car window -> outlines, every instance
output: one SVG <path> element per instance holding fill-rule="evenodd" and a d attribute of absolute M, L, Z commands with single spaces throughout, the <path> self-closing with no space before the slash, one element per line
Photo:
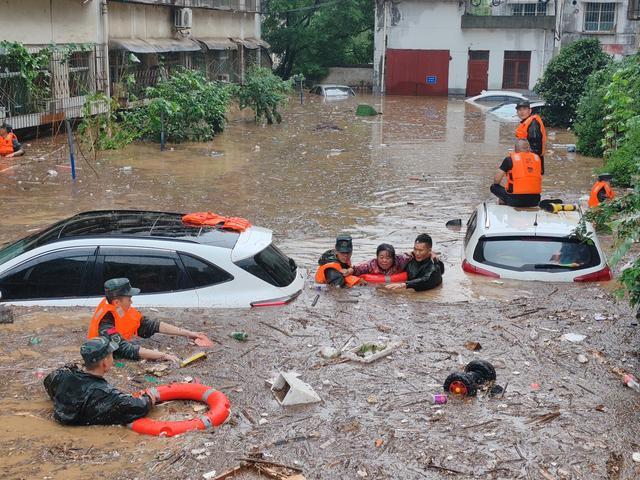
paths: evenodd
<path fill-rule="evenodd" d="M 351 89 L 347 87 L 328 87 L 330 88 L 325 88 L 325 95 L 328 96 L 339 96 L 350 95 L 351 93 L 350 91 Z"/>
<path fill-rule="evenodd" d="M 195 287 L 202 287 L 226 282 L 234 278 L 231 274 L 205 261 L 183 253 L 179 254 L 185 268 Z"/>
<path fill-rule="evenodd" d="M 179 276 L 180 270 L 174 258 L 161 256 L 145 255 L 105 255 L 103 261 L 102 285 L 107 279 L 124 277 L 129 279 L 133 287 L 141 289 L 141 294 L 167 292 L 179 290 Z"/>
<path fill-rule="evenodd" d="M 0 290 L 2 294 L 2 301 L 9 300 L 45 298 L 54 299 L 58 298 L 81 297 L 85 295 L 85 284 L 84 280 L 89 260 L 96 257 L 69 252 L 64 256 L 57 252 L 30 261 L 11 270 L 0 277 Z"/>
<path fill-rule="evenodd" d="M 272 244 L 254 256 L 240 261 L 236 263 L 239 267 L 272 285 L 282 287 L 290 285 L 296 278 L 297 267 L 294 261 L 282 253 L 275 245 Z"/>
<path fill-rule="evenodd" d="M 466 246 L 468 243 L 476 228 L 477 224 L 477 212 L 474 211 L 474 212 L 467 223 L 467 228 L 464 239 L 464 245 Z"/>
<path fill-rule="evenodd" d="M 515 237 L 482 238 L 479 242 L 474 253 L 474 260 L 485 264 L 516 271 L 531 271 L 560 272 L 570 270 L 577 270 L 594 267 L 600 264 L 600 257 L 595 246 L 574 239 L 554 237 L 535 237 L 513 236 Z"/>

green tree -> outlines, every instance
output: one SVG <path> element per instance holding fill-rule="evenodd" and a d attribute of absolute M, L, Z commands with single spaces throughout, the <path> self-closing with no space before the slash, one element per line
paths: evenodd
<path fill-rule="evenodd" d="M 282 119 L 281 115 L 278 111 L 278 107 L 282 106 L 287 100 L 287 94 L 292 91 L 292 80 L 284 81 L 279 77 L 273 74 L 270 68 L 253 68 L 246 73 L 245 82 L 240 88 L 238 96 L 240 109 L 248 107 L 254 110 L 256 123 L 260 123 L 264 117 L 269 125 L 275 122 L 280 123 Z"/>
<path fill-rule="evenodd" d="M 294 73 L 301 73 L 311 79 L 317 79 L 327 74 L 327 66 L 342 64 L 354 64 L 371 63 L 373 58 L 373 34 L 375 5 L 373 0 L 263 0 L 263 10 L 266 14 L 263 24 L 263 36 L 271 45 L 271 51 L 281 58 L 276 73 L 285 78 L 289 78 Z"/>
<path fill-rule="evenodd" d="M 601 69 L 611 62 L 611 57 L 603 52 L 597 39 L 584 39 L 572 43 L 561 49 L 560 53 L 550 61 L 542 77 L 534 87 L 534 91 L 542 96 L 547 103 L 543 116 L 545 123 L 551 126 L 567 127 L 572 125 L 576 117 L 576 111 L 580 98 L 585 90 L 586 80 L 592 73 Z"/>

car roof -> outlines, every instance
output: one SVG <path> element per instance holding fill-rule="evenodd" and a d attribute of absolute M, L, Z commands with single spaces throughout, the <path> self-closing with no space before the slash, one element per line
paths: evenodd
<path fill-rule="evenodd" d="M 551 213 L 537 207 L 527 208 L 515 208 L 510 206 L 484 203 L 477 207 L 479 217 L 482 221 L 478 221 L 478 226 L 483 229 L 484 234 L 492 236 L 497 235 L 533 235 L 568 236 L 572 234 L 580 222 L 583 214 L 579 211 L 564 211 L 556 213 Z M 588 233 L 593 231 L 592 225 L 587 221 L 586 225 Z"/>
<path fill-rule="evenodd" d="M 313 88 L 317 87 L 330 88 L 342 88 L 349 89 L 352 88 L 346 85 L 330 84 L 318 84 L 313 86 Z"/>
<path fill-rule="evenodd" d="M 524 95 L 518 92 L 509 91 L 501 90 L 483 90 L 480 94 L 469 98 L 466 100 L 472 100 L 477 99 L 488 96 L 511 96 L 521 98 L 526 98 Z"/>
<path fill-rule="evenodd" d="M 224 230 L 215 227 L 186 225 L 182 221 L 183 214 L 169 212 L 134 210 L 101 210 L 84 212 L 61 221 L 36 233 L 32 237 L 34 244 L 32 248 L 63 239 L 110 236 L 165 239 L 186 241 L 232 249 L 240 236 L 239 232 Z"/>

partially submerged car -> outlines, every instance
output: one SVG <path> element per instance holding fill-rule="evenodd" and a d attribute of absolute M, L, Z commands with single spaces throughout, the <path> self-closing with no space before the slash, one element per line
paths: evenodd
<path fill-rule="evenodd" d="M 225 230 L 218 226 L 192 225 L 182 222 L 183 214 L 151 211 L 110 210 L 85 212 L 61 221 L 43 230 L 0 249 L 0 304 L 60 306 L 96 306 L 103 295 L 103 284 L 108 278 L 126 277 L 142 292 L 134 298 L 135 306 L 181 307 L 218 307 L 222 308 L 282 305 L 296 298 L 303 288 L 304 280 L 294 261 L 282 253 L 272 242 L 272 233 L 269 229 L 251 226 L 242 231 Z"/>
<path fill-rule="evenodd" d="M 527 97 L 520 93 L 511 91 L 501 90 L 483 90 L 481 94 L 465 99 L 466 102 L 482 108 L 489 108 L 507 103 L 516 103 L 520 100 L 527 100 Z"/>
<path fill-rule="evenodd" d="M 316 85 L 310 90 L 310 93 L 322 96 L 327 99 L 332 99 L 347 98 L 356 95 L 354 91 L 351 87 L 344 85 L 322 84 Z"/>
<path fill-rule="evenodd" d="M 464 271 L 495 278 L 507 278 L 524 280 L 588 282 L 610 280 L 612 275 L 592 224 L 585 222 L 586 231 L 579 239 L 575 233 L 582 220 L 582 213 L 578 211 L 562 211 L 554 214 L 538 208 L 518 208 L 502 205 L 483 203 L 477 207 L 469 219 L 464 238 L 462 267 Z"/>
<path fill-rule="evenodd" d="M 501 120 L 519 122 L 520 120 L 517 114 L 516 109 L 517 102 L 509 102 L 490 108 L 487 112 L 487 114 L 495 115 L 497 117 Z M 543 101 L 536 101 L 531 103 L 532 114 L 540 114 L 542 109 L 547 103 Z"/>

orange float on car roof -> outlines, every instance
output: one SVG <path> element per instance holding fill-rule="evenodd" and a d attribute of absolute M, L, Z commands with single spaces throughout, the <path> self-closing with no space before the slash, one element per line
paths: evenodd
<path fill-rule="evenodd" d="M 210 212 L 197 212 L 193 213 L 187 214 L 182 217 L 182 222 L 187 224 L 199 226 L 219 226 L 224 229 L 241 232 L 246 230 L 252 225 L 249 221 L 243 218 L 237 217 L 227 217 Z"/>

